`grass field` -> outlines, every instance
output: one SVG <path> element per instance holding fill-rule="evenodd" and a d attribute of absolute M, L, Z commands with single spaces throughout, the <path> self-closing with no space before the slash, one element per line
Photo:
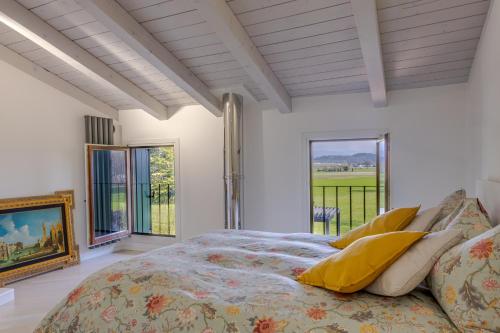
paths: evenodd
<path fill-rule="evenodd" d="M 154 203 L 151 207 L 152 231 L 153 234 L 158 235 L 162 235 L 175 236 L 176 232 L 175 227 L 175 204 L 171 203 L 168 206 L 165 202 L 160 205 Z M 161 214 L 161 219 L 159 218 Z"/>
<path fill-rule="evenodd" d="M 376 198 L 376 180 L 374 167 L 371 169 L 359 169 L 354 172 L 313 172 L 312 187 L 313 185 L 313 205 L 316 207 L 337 207 L 340 209 L 341 231 L 341 235 L 350 230 L 351 226 L 354 228 L 371 219 L 377 215 Z M 324 225 L 320 222 L 314 222 L 314 234 L 324 234 Z M 334 218 L 330 223 L 330 234 L 337 235 L 336 222 Z M 338 202 L 335 187 L 324 187 L 325 202 L 323 202 L 323 188 L 317 186 L 343 186 L 338 188 Z M 366 195 L 365 212 L 363 208 L 364 204 L 363 186 L 366 186 Z M 352 199 L 352 218 L 351 215 L 350 203 Z M 351 187 L 351 196 L 349 186 Z"/>
<path fill-rule="evenodd" d="M 170 205 L 163 201 L 161 205 L 159 205 L 153 201 L 151 205 L 151 222 L 152 234 L 159 235 L 175 236 L 176 231 L 175 226 L 175 200 L 172 196 Z M 120 212 L 122 216 L 126 216 L 126 193 L 120 189 L 115 189 L 112 194 L 112 201 L 111 206 L 113 212 Z"/>

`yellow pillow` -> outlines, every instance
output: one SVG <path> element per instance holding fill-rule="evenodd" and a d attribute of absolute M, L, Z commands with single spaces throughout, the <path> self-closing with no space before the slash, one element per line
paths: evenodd
<path fill-rule="evenodd" d="M 413 244 L 428 233 L 424 232 L 407 231 L 398 231 L 364 237 L 356 241 L 343 250 L 328 257 L 298 276 L 297 280 L 302 283 L 344 293 L 350 293 L 355 292 L 364 288 L 370 284 L 387 268 Z"/>
<path fill-rule="evenodd" d="M 391 210 L 374 218 L 371 222 L 362 225 L 352 230 L 339 239 L 330 243 L 331 246 L 341 249 L 345 248 L 356 240 L 366 236 L 380 234 L 390 232 L 403 230 L 415 217 L 421 206 L 417 207 L 409 208 L 399 208 Z"/>

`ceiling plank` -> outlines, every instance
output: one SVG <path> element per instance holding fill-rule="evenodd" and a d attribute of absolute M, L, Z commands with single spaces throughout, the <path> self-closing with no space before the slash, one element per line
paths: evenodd
<path fill-rule="evenodd" d="M 364 61 L 366 68 L 373 103 L 375 107 L 383 107 L 387 106 L 387 97 L 380 38 L 379 27 L 377 15 L 376 0 L 352 0 L 351 2 L 360 42 Z"/>
<path fill-rule="evenodd" d="M 201 14 L 215 32 L 219 39 L 223 41 L 233 56 L 242 66 L 246 71 L 278 109 L 280 112 L 287 113 L 292 111 L 291 99 L 283 85 L 272 71 L 267 63 L 227 4 L 225 0 L 191 0 Z"/>
<path fill-rule="evenodd" d="M 84 104 L 111 117 L 117 121 L 119 116 L 117 110 L 71 84 L 25 58 L 4 46 L 0 45 L 0 59 L 14 67 L 63 93 L 72 97 Z"/>
<path fill-rule="evenodd" d="M 89 12 L 99 21 L 128 45 L 132 49 L 177 85 L 184 90 L 194 99 L 216 116 L 222 116 L 219 98 L 213 95 L 207 86 L 199 79 L 159 42 L 114 0 L 77 0 L 79 4 Z"/>
<path fill-rule="evenodd" d="M 168 119 L 167 107 L 99 60 L 58 31 L 45 22 L 40 18 L 13 0 L 2 0 L 0 3 L 0 21 L 46 50 L 52 54 L 88 76 L 101 82 L 105 82 L 117 88 L 141 105 L 146 112 L 159 119 Z"/>

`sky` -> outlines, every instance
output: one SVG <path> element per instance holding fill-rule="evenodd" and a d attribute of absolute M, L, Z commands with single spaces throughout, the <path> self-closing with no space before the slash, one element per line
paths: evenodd
<path fill-rule="evenodd" d="M 358 153 L 376 153 L 376 144 L 375 140 L 369 140 L 365 141 L 329 141 L 313 142 L 312 147 L 312 152 L 313 158 L 328 155 L 352 155 Z"/>
<path fill-rule="evenodd" d="M 42 237 L 42 224 L 46 222 L 47 232 L 50 232 L 50 225 L 59 223 L 62 218 L 61 216 L 60 207 L 37 210 L 4 214 L 0 214 L 0 241 L 8 243 L 12 243 L 20 241 L 27 245 L 33 244 Z"/>

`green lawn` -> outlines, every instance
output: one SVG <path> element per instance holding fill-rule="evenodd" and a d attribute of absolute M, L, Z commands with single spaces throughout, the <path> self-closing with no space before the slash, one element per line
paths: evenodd
<path fill-rule="evenodd" d="M 156 235 L 164 235 L 175 236 L 176 231 L 175 228 L 175 204 L 173 203 L 174 199 L 172 197 L 172 201 L 169 205 L 165 202 L 159 205 L 153 201 L 151 205 L 151 213 L 152 233 Z M 114 212 L 120 211 L 123 216 L 126 216 L 126 193 L 122 190 L 115 190 L 112 194 L 112 200 L 111 204 L 113 213 Z"/>
<path fill-rule="evenodd" d="M 170 206 L 164 203 L 159 206 L 158 204 L 153 204 L 151 207 L 152 233 L 158 235 L 164 235 L 175 236 L 175 204 L 171 203 Z M 161 214 L 161 220 L 160 217 L 160 212 Z"/>
<path fill-rule="evenodd" d="M 377 215 L 376 200 L 376 180 L 374 170 L 364 169 L 357 172 L 313 172 L 313 206 L 322 208 L 324 203 L 326 207 L 337 207 L 340 209 L 341 221 L 341 235 L 350 230 L 351 226 L 354 228 L 370 220 Z M 315 234 L 324 234 L 324 227 L 323 223 L 315 222 L 313 230 Z M 347 186 L 338 188 L 338 200 L 337 202 L 336 188 L 325 188 L 325 201 L 323 204 L 323 188 L 315 186 Z M 330 225 L 330 234 L 336 235 L 336 222 L 333 218 Z M 363 186 L 367 186 L 365 199 L 363 193 Z M 352 199 L 352 216 L 351 218 L 350 201 Z M 365 211 L 364 211 L 363 199 L 366 200 Z M 351 195 L 349 187 L 351 185 Z"/>

